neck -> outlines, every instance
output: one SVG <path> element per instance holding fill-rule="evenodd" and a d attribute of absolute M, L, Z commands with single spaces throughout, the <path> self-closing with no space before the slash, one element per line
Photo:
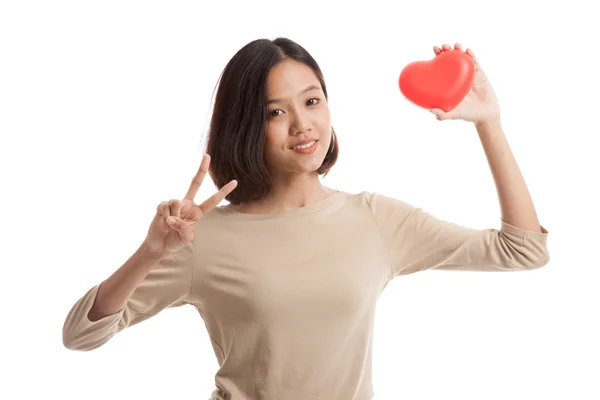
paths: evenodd
<path fill-rule="evenodd" d="M 326 198 L 336 193 L 336 191 L 322 185 L 318 177 L 317 173 L 309 175 L 300 176 L 293 180 L 279 181 L 274 183 L 271 191 L 266 197 L 259 201 L 249 203 L 245 203 L 235 206 L 231 205 L 230 207 L 239 212 L 254 214 L 273 214 L 308 206 Z"/>

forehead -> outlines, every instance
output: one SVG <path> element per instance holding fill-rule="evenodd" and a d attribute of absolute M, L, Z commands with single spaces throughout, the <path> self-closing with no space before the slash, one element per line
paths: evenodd
<path fill-rule="evenodd" d="M 320 87 L 319 81 L 312 70 L 304 64 L 291 60 L 285 60 L 273 68 L 270 72 L 267 81 L 267 93 L 269 97 L 284 97 L 296 95 L 299 91 L 312 84 L 316 85 Z"/>

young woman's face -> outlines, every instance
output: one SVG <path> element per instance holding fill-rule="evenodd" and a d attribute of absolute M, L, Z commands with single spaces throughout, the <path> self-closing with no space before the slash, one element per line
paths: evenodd
<path fill-rule="evenodd" d="M 290 60 L 286 60 L 272 69 L 268 77 L 267 86 L 267 102 L 268 106 L 266 126 L 266 143 L 264 156 L 268 168 L 271 173 L 277 176 L 301 173 L 312 173 L 320 167 L 326 155 L 330 145 L 332 131 L 329 108 L 319 81 L 310 68 L 303 64 Z M 315 146 L 310 153 L 298 151 L 291 148 L 306 139 L 316 140 Z"/>

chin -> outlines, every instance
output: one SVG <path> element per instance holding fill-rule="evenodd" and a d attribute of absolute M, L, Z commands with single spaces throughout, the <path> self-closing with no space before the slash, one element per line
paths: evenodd
<path fill-rule="evenodd" d="M 310 173 L 315 172 L 319 169 L 323 162 L 324 158 L 325 157 L 316 157 L 309 163 L 307 163 L 305 168 L 303 168 L 304 172 Z"/>

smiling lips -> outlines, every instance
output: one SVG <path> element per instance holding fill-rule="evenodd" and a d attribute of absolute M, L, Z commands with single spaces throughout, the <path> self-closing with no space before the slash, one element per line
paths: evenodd
<path fill-rule="evenodd" d="M 315 138 L 312 138 L 308 139 L 302 140 L 298 142 L 293 146 L 289 148 L 293 148 L 299 146 L 308 144 L 314 141 L 318 141 L 319 140 Z"/>
<path fill-rule="evenodd" d="M 317 144 L 317 140 L 312 140 L 305 143 L 295 146 L 291 149 L 297 152 L 303 154 L 309 154 L 313 153 L 316 149 L 317 147 L 316 142 Z"/>

